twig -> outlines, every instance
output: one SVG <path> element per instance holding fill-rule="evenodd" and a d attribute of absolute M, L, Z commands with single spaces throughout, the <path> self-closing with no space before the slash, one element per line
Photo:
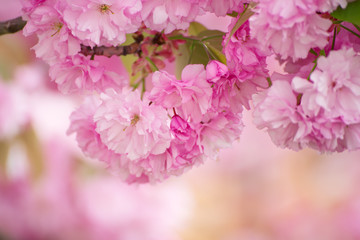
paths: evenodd
<path fill-rule="evenodd" d="M 17 17 L 17 18 L 2 22 L 0 22 L 0 35 L 9 34 L 11 33 L 15 33 L 23 29 L 27 22 L 22 19 L 22 17 Z"/>
<path fill-rule="evenodd" d="M 94 46 L 92 49 L 90 46 L 86 46 L 82 44 L 81 45 L 81 49 L 80 53 L 81 53 L 86 56 L 102 55 L 103 56 L 110 57 L 115 55 L 118 56 L 125 56 L 129 54 L 139 54 L 141 51 L 141 47 L 140 43 L 136 42 L 133 43 L 129 45 L 113 47 L 101 46 Z"/>

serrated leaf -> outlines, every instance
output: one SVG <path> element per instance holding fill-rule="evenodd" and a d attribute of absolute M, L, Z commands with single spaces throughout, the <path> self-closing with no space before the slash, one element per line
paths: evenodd
<path fill-rule="evenodd" d="M 349 22 L 355 24 L 360 25 L 360 0 L 358 0 L 347 4 L 349 5 L 344 9 L 340 7 L 338 7 L 335 11 L 331 13 L 332 16 L 340 20 Z"/>

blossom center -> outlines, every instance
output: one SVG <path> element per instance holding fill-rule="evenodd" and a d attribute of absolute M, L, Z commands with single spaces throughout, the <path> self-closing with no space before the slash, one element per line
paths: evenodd
<path fill-rule="evenodd" d="M 140 119 L 139 115 L 135 114 L 131 120 L 131 126 L 135 126 Z"/>
<path fill-rule="evenodd" d="M 105 13 L 108 14 L 109 12 L 113 14 L 114 14 L 110 8 L 112 6 L 105 4 L 101 4 L 99 7 L 99 9 L 101 13 Z"/>
<path fill-rule="evenodd" d="M 50 36 L 52 37 L 56 35 L 58 33 L 59 33 L 63 26 L 63 23 L 59 22 L 57 22 L 53 24 L 53 29 L 56 31 Z"/>

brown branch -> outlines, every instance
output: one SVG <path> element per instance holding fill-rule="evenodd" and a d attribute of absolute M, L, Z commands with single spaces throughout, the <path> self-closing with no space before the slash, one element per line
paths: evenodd
<path fill-rule="evenodd" d="M 23 29 L 26 24 L 26 21 L 22 20 L 22 17 L 17 17 L 17 18 L 2 22 L 0 22 L 0 35 L 8 34 L 11 33 L 15 33 Z"/>
<path fill-rule="evenodd" d="M 130 54 L 139 54 L 141 51 L 141 46 L 139 42 L 135 42 L 129 45 L 113 47 L 99 46 L 94 46 L 92 49 L 90 46 L 86 46 L 82 44 L 81 45 L 81 49 L 80 53 L 81 53 L 86 56 L 91 56 L 100 55 L 108 57 L 110 57 L 114 55 L 119 56 L 124 56 Z"/>

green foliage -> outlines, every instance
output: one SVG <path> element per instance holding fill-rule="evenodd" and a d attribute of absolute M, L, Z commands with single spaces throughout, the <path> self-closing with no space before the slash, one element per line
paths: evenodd
<path fill-rule="evenodd" d="M 345 9 L 343 9 L 340 7 L 338 7 L 335 11 L 331 13 L 332 16 L 340 20 L 345 21 L 358 25 L 360 25 L 360 0 L 359 0 L 349 3 Z"/>
<path fill-rule="evenodd" d="M 203 64 L 205 67 L 209 61 L 213 59 L 226 63 L 226 59 L 222 51 L 222 43 L 223 37 L 226 33 L 216 30 L 209 30 L 201 24 L 197 22 L 192 22 L 188 30 L 189 37 L 178 36 L 178 39 L 186 40 L 186 43 L 179 47 L 179 54 L 176 59 L 176 77 L 180 78 L 182 70 L 186 65 L 191 64 Z"/>

